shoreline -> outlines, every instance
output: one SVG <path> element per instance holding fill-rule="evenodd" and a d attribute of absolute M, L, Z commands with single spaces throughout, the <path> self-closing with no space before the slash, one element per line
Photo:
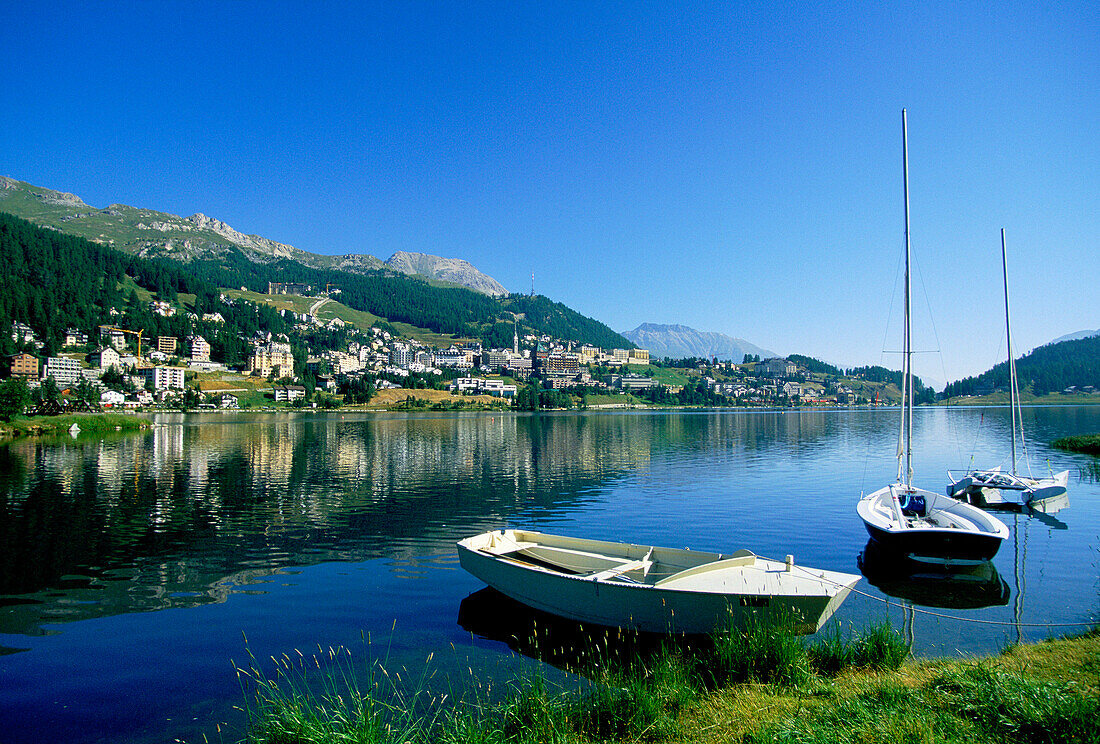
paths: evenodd
<path fill-rule="evenodd" d="M 54 437 L 68 434 L 71 426 L 76 423 L 82 435 L 144 430 L 154 426 L 153 417 L 162 414 L 205 414 L 235 415 L 248 414 L 432 413 L 456 413 L 496 415 L 508 414 L 569 413 L 636 411 L 712 411 L 735 412 L 824 412 L 866 410 L 891 410 L 897 407 L 884 405 L 811 406 L 689 406 L 649 405 L 634 403 L 606 403 L 568 409 L 542 409 L 535 411 L 523 411 L 499 404 L 498 399 L 480 400 L 476 397 L 457 397 L 443 406 L 422 405 L 407 405 L 400 401 L 377 404 L 368 403 L 344 405 L 337 408 L 323 408 L 280 406 L 232 409 L 147 410 L 127 412 L 109 411 L 71 413 L 57 415 L 19 416 L 7 422 L 0 422 L 0 442 L 25 437 Z M 920 408 L 998 408 L 1008 406 L 1007 402 L 974 400 L 965 402 L 944 402 L 920 406 Z M 1036 401 L 1023 404 L 1025 408 L 1071 407 L 1100 404 L 1100 397 L 1093 396 L 1089 400 L 1055 401 Z M 1092 452 L 1064 447 L 1067 451 Z"/>

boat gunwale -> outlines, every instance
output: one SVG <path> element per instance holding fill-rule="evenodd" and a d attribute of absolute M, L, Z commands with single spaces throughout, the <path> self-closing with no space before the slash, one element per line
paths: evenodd
<path fill-rule="evenodd" d="M 490 562 L 507 563 L 521 569 L 564 580 L 569 580 L 618 589 L 651 590 L 682 595 L 721 595 L 727 597 L 835 597 L 838 593 L 852 589 L 862 575 L 796 565 L 802 574 L 795 579 L 802 588 L 818 587 L 824 591 L 802 593 L 769 591 L 767 587 L 734 591 L 719 591 L 662 585 L 661 582 L 675 578 L 687 578 L 684 573 L 709 566 L 712 562 L 708 562 L 679 571 L 654 583 L 648 583 L 616 580 L 618 576 L 604 577 L 587 574 L 570 574 L 544 566 L 512 558 L 506 553 L 494 553 L 469 544 L 474 540 L 500 531 L 489 531 L 457 542 L 460 549 Z M 746 550 L 738 550 L 749 555 L 727 555 L 723 560 L 754 557 L 754 564 L 763 563 L 751 567 L 762 573 L 787 573 L 785 563 L 758 556 Z M 746 569 L 751 566 L 724 566 L 720 570 Z M 684 550 L 694 555 L 703 553 L 686 549 L 668 548 L 674 551 Z M 617 545 L 626 543 L 608 543 Z"/>

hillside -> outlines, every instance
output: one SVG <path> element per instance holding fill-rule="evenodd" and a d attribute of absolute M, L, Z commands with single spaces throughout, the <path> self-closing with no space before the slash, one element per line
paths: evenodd
<path fill-rule="evenodd" d="M 315 254 L 260 236 L 241 233 L 222 221 L 198 213 L 186 218 L 167 213 L 117 204 L 100 209 L 89 205 L 76 195 L 39 187 L 7 177 L 0 177 L 0 210 L 26 219 L 36 224 L 113 247 L 146 258 L 167 258 L 177 261 L 220 260 L 235 248 L 259 265 L 285 258 L 313 269 L 336 270 L 358 274 L 379 271 L 393 271 L 462 286 L 493 296 L 508 294 L 503 286 L 465 261 L 422 254 L 398 252 L 386 262 L 365 254 L 329 255 Z"/>
<path fill-rule="evenodd" d="M 1082 388 L 1088 386 L 1100 389 L 1100 336 L 1093 335 L 1088 337 L 1052 343 L 1033 350 L 1016 361 L 1016 366 L 1019 388 L 1038 396 L 1060 391 L 1072 387 Z M 1008 362 L 1006 361 L 975 377 L 969 377 L 946 386 L 942 397 L 948 398 L 981 395 L 1000 390 L 1007 390 L 1009 382 Z"/>
<path fill-rule="evenodd" d="M 263 313 L 241 311 L 237 334 L 221 328 L 201 328 L 181 314 L 168 319 L 152 314 L 147 303 L 150 295 L 174 303 L 180 294 L 195 295 L 194 310 L 197 314 L 217 312 L 238 314 L 219 301 L 220 287 L 264 294 L 270 282 L 294 282 L 322 288 L 331 283 L 339 289 L 339 303 L 358 314 L 343 318 L 356 324 L 387 322 L 405 333 L 479 339 L 494 347 L 511 346 L 517 313 L 519 331 L 608 347 L 627 347 L 630 343 L 601 323 L 542 297 L 493 297 L 463 288 L 440 288 L 416 277 L 377 271 L 360 274 L 312 268 L 280 256 L 261 264 L 238 246 L 227 246 L 218 258 L 196 258 L 184 264 L 162 258 L 152 259 L 126 254 L 102 244 L 39 227 L 24 220 L 0 213 L 0 228 L 4 229 L 3 264 L 9 268 L 0 281 L 0 322 L 26 322 L 55 348 L 67 326 L 89 331 L 106 321 L 145 331 L 146 335 L 186 336 L 193 332 L 205 334 L 214 348 L 224 347 L 227 363 L 234 363 L 244 351 L 240 338 L 261 329 L 284 333 L 287 325 L 274 306 L 262 305 Z M 128 294 L 122 290 L 129 278 L 151 295 Z M 110 307 L 124 311 L 121 317 L 107 316 Z"/>
<path fill-rule="evenodd" d="M 665 325 L 649 323 L 643 323 L 633 330 L 621 334 L 639 347 L 649 349 L 652 358 L 663 358 L 682 359 L 694 357 L 706 359 L 716 357 L 720 360 L 730 360 L 740 364 L 746 354 L 758 355 L 762 358 L 775 357 L 776 353 L 755 345 L 743 339 L 731 337 L 720 333 L 699 331 L 683 325 Z"/>

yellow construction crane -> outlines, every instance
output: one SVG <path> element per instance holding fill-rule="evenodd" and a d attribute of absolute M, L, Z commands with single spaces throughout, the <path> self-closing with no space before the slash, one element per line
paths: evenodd
<path fill-rule="evenodd" d="M 105 329 L 111 331 L 116 331 L 137 336 L 137 358 L 140 362 L 142 358 L 141 350 L 143 330 L 135 331 L 112 326 Z"/>
<path fill-rule="evenodd" d="M 326 283 L 326 295 L 332 293 L 330 292 L 331 288 L 331 287 L 335 286 L 332 283 Z"/>

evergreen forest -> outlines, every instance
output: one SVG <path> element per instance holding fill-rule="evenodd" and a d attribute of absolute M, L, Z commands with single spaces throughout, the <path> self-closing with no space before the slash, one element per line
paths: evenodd
<path fill-rule="evenodd" d="M 1033 350 L 1016 361 L 1018 384 L 1021 391 L 1027 390 L 1037 396 L 1062 391 L 1072 386 L 1080 387 L 1089 386 L 1100 388 L 1100 335 L 1045 345 Z M 987 394 L 999 390 L 1007 391 L 1009 383 L 1009 366 L 1007 360 L 978 376 L 965 378 L 947 385 L 944 392 L 944 398 Z"/>

